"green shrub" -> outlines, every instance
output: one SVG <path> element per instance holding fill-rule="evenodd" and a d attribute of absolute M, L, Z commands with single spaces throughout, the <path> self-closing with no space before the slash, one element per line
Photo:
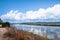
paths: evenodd
<path fill-rule="evenodd" d="M 2 27 L 10 27 L 10 23 L 8 22 L 4 22 L 6 23 L 2 23 Z"/>

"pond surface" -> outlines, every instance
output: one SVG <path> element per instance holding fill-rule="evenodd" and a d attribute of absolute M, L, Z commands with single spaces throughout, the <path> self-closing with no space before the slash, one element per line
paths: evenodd
<path fill-rule="evenodd" d="M 54 39 L 52 38 L 56 37 L 60 38 L 60 27 L 58 26 L 39 26 L 27 25 L 17 24 L 13 24 L 13 26 L 19 29 L 20 29 L 30 32 L 34 32 L 32 33 L 36 34 L 46 37 L 46 36 L 50 39 Z"/>

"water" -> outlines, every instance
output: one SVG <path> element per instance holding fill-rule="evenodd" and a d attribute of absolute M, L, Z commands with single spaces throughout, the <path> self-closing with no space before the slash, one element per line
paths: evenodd
<path fill-rule="evenodd" d="M 13 24 L 13 26 L 19 29 L 21 29 L 29 32 L 33 32 L 35 34 L 40 35 L 46 37 L 50 39 L 52 39 L 56 37 L 58 37 L 59 40 L 60 36 L 60 27 L 58 26 L 53 27 L 55 26 L 37 26 L 27 25 L 17 24 Z"/>

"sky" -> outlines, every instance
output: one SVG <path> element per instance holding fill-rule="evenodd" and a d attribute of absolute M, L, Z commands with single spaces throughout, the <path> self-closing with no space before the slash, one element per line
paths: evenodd
<path fill-rule="evenodd" d="M 0 18 L 5 21 L 12 21 L 12 20 L 16 20 L 16 21 L 24 20 L 25 21 L 25 20 L 35 20 L 35 19 L 39 19 L 40 20 L 40 19 L 43 19 L 44 20 L 44 19 L 49 19 L 50 20 L 50 19 L 54 19 L 53 21 L 56 19 L 56 20 L 59 20 L 60 19 L 60 0 L 0 0 Z M 52 20 L 51 20 L 52 21 Z"/>

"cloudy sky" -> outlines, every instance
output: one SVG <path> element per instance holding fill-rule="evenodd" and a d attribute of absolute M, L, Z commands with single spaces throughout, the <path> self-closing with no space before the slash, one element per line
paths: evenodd
<path fill-rule="evenodd" d="M 0 0 L 0 18 L 5 21 L 10 21 L 14 20 L 18 21 L 23 20 L 37 20 L 35 19 L 39 20 L 43 19 L 41 20 L 49 19 L 51 22 L 53 18 L 53 22 L 55 20 L 60 20 L 60 0 Z"/>

